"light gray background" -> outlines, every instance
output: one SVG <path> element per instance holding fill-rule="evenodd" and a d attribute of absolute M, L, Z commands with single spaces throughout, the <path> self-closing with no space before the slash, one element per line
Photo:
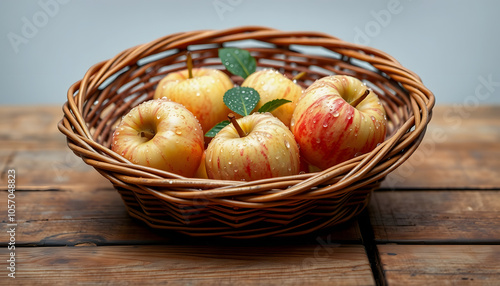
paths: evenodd
<path fill-rule="evenodd" d="M 436 96 L 438 104 L 451 103 L 457 105 L 500 104 L 500 28 L 500 1 L 493 0 L 467 1 L 400 0 L 350 1 L 297 0 L 289 1 L 268 0 L 146 1 L 116 0 L 0 0 L 0 104 L 32 105 L 45 104 L 63 104 L 66 100 L 66 93 L 69 86 L 81 78 L 90 66 L 113 56 L 124 49 L 176 32 L 205 29 L 222 29 L 243 25 L 261 25 L 289 31 L 296 30 L 308 30 L 324 32 L 348 41 L 368 45 L 384 51 L 398 59 L 403 65 L 417 73 Z"/>

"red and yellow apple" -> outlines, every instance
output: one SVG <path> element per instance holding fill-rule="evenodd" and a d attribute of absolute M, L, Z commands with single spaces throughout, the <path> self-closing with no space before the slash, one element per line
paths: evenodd
<path fill-rule="evenodd" d="M 300 159 L 298 146 L 291 131 L 280 120 L 269 113 L 255 113 L 238 119 L 232 118 L 232 123 L 223 128 L 213 139 L 208 146 L 205 159 L 207 175 L 212 179 L 253 181 L 252 180 L 299 174 L 300 170 Z"/>
<path fill-rule="evenodd" d="M 291 102 L 284 104 L 273 111 L 271 113 L 283 122 L 289 128 L 292 115 L 296 104 L 303 92 L 303 88 L 279 72 L 273 69 L 265 69 L 263 70 L 257 71 L 248 76 L 244 81 L 241 86 L 254 88 L 260 94 L 260 100 L 255 108 L 257 110 L 269 101 L 277 99 L 286 99 L 291 101 Z"/>
<path fill-rule="evenodd" d="M 154 97 L 155 99 L 166 97 L 173 101 L 180 103 L 193 113 L 200 122 L 205 133 L 218 123 L 226 119 L 227 115 L 230 111 L 223 101 L 223 97 L 226 91 L 232 88 L 234 85 L 230 78 L 223 72 L 219 70 L 206 68 L 194 68 L 192 71 L 192 77 L 190 77 L 188 69 L 167 74 L 159 83 L 155 91 Z"/>
<path fill-rule="evenodd" d="M 308 87 L 299 101 L 294 111 L 291 122 L 291 129 L 300 147 L 301 155 L 308 163 L 321 169 L 325 169 L 337 164 L 373 150 L 377 145 L 385 140 L 386 128 L 386 115 L 383 107 L 375 93 L 370 91 L 359 79 L 349 76 L 335 75 L 321 78 Z"/>
<path fill-rule="evenodd" d="M 116 128 L 113 134 L 111 149 L 133 163 L 156 168 L 191 178 L 199 168 L 204 150 L 204 135 L 200 124 L 193 114 L 182 105 L 167 99 L 157 99 L 147 101 L 131 109 Z"/>

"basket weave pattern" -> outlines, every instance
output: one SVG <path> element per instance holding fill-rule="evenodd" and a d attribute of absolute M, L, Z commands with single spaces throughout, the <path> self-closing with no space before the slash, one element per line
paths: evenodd
<path fill-rule="evenodd" d="M 239 27 L 234 29 L 185 32 L 169 35 L 148 43 L 125 50 L 114 57 L 91 67 L 82 79 L 68 89 L 68 101 L 63 105 L 64 116 L 57 127 L 66 135 L 69 148 L 111 182 L 121 195 L 130 215 L 141 220 L 154 228 L 172 230 L 194 236 L 220 236 L 238 238 L 300 235 L 349 220 L 360 213 L 366 206 L 373 190 L 377 189 L 385 176 L 403 163 L 419 146 L 431 117 L 435 97 L 423 84 L 417 75 L 405 68 L 392 57 L 379 50 L 346 42 L 329 35 L 313 32 L 286 32 L 263 27 Z M 304 71 L 308 74 L 297 82 L 306 87 L 319 78 L 334 74 L 350 75 L 361 79 L 378 95 L 386 110 L 388 122 L 386 140 L 371 152 L 337 165 L 321 172 L 247 182 L 187 178 L 163 171 L 133 164 L 110 150 L 113 129 L 131 108 L 152 97 L 159 80 L 168 73 L 186 68 L 185 60 L 187 51 L 191 53 L 195 67 L 207 67 L 225 70 L 218 57 L 218 47 L 234 46 L 248 49 L 256 59 L 259 68 L 272 67 L 290 77 Z M 233 81 L 239 85 L 243 79 L 232 76 Z"/>

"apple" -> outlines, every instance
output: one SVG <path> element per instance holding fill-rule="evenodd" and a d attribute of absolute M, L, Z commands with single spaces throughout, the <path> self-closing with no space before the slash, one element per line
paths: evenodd
<path fill-rule="evenodd" d="M 376 94 L 370 91 L 363 82 L 354 77 L 342 75 L 332 75 L 317 80 L 305 90 L 294 111 L 291 122 L 291 129 L 300 147 L 302 157 L 310 164 L 322 170 L 370 151 L 374 149 L 377 145 L 385 140 L 386 128 L 386 113 Z"/>
<path fill-rule="evenodd" d="M 159 98 L 166 97 L 185 106 L 189 110 L 197 117 L 205 133 L 218 123 L 226 119 L 227 115 L 230 111 L 223 101 L 223 97 L 226 91 L 232 88 L 234 85 L 230 78 L 223 72 L 219 70 L 206 68 L 193 68 L 191 74 L 189 69 L 179 71 L 167 74 L 159 83 L 155 91 L 154 98 Z"/>
<path fill-rule="evenodd" d="M 203 153 L 199 166 L 196 171 L 194 177 L 197 178 L 207 179 L 208 177 L 206 169 L 205 160 L 206 156 L 206 152 L 203 152 Z"/>
<path fill-rule="evenodd" d="M 269 113 L 254 113 L 236 120 L 234 115 L 229 117 L 232 123 L 220 130 L 207 147 L 205 162 L 208 177 L 212 179 L 247 181 L 298 174 L 300 170 L 300 159 L 298 146 L 291 131 L 280 120 Z"/>
<path fill-rule="evenodd" d="M 112 142 L 111 149 L 133 163 L 156 168 L 188 177 L 192 177 L 198 169 L 204 150 L 204 135 L 200 124 L 193 114 L 182 105 L 167 99 L 157 99 L 144 102 L 130 110 L 115 129 Z"/>
<path fill-rule="evenodd" d="M 303 88 L 279 72 L 273 69 L 265 69 L 263 70 L 257 71 L 248 76 L 244 81 L 241 86 L 254 88 L 260 94 L 260 100 L 256 107 L 257 110 L 269 101 L 277 99 L 286 99 L 292 102 L 284 104 L 273 111 L 271 113 L 282 121 L 286 126 L 290 127 L 291 118 L 296 104 L 303 92 Z"/>

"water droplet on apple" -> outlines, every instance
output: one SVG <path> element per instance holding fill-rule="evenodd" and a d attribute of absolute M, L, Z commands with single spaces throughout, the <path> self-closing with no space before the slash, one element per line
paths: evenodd
<path fill-rule="evenodd" d="M 292 146 L 290 144 L 286 139 L 285 141 L 285 145 L 288 149 Z"/>
<path fill-rule="evenodd" d="M 238 169 L 234 169 L 234 173 L 237 173 L 238 171 Z"/>
<path fill-rule="evenodd" d="M 332 117 L 338 117 L 339 116 L 339 112 L 338 111 L 334 111 L 332 115 L 334 116 Z"/>
<path fill-rule="evenodd" d="M 228 164 L 231 165 L 232 163 L 233 162 L 229 161 Z"/>
<path fill-rule="evenodd" d="M 321 141 L 318 137 L 316 140 L 316 144 L 317 142 L 318 144 L 322 142 Z"/>
<path fill-rule="evenodd" d="M 370 120 L 375 121 L 375 117 L 373 115 L 369 117 L 372 119 Z"/>
<path fill-rule="evenodd" d="M 316 120 L 315 119 L 311 122 L 314 124 L 316 124 Z"/>
<path fill-rule="evenodd" d="M 173 184 L 173 180 L 169 180 L 169 184 Z"/>
<path fill-rule="evenodd" d="M 326 124 L 325 122 L 322 126 L 325 128 L 329 127 L 328 126 L 327 122 Z"/>
<path fill-rule="evenodd" d="M 158 114 L 156 118 L 159 119 L 162 117 L 159 115 Z"/>
<path fill-rule="evenodd" d="M 174 132 L 178 135 L 182 135 L 182 131 L 181 130 L 177 130 Z"/>

